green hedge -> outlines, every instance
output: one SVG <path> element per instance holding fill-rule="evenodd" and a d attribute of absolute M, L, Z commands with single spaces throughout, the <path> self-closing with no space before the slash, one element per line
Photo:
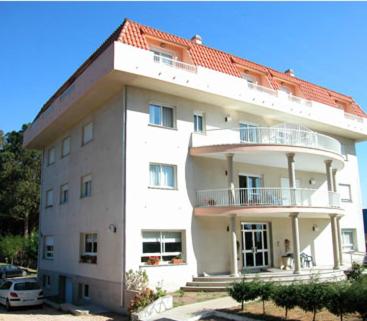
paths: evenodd
<path fill-rule="evenodd" d="M 367 276 L 362 276 L 352 281 L 345 281 L 334 283 L 319 283 L 312 281 L 309 283 L 295 283 L 287 285 L 280 284 L 276 285 L 266 282 L 254 281 L 246 282 L 244 279 L 240 282 L 234 283 L 228 288 L 228 292 L 231 297 L 241 304 L 242 310 L 244 309 L 244 302 L 260 298 L 263 302 L 263 311 L 265 314 L 265 301 L 271 300 L 278 306 L 284 308 L 285 312 L 285 318 L 289 317 L 287 312 L 297 306 L 305 311 L 313 313 L 313 320 L 315 320 L 317 312 L 325 308 L 335 315 L 339 316 L 341 321 L 346 313 L 358 313 L 363 320 L 367 320 Z"/>

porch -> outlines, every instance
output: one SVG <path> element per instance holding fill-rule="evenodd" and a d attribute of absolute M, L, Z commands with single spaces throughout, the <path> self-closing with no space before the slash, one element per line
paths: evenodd
<path fill-rule="evenodd" d="M 182 290 L 190 292 L 198 291 L 215 292 L 222 292 L 226 291 L 228 286 L 229 286 L 234 282 L 239 282 L 243 280 L 249 281 L 260 280 L 267 282 L 274 282 L 286 284 L 294 282 L 309 282 L 312 280 L 316 280 L 319 282 L 335 282 L 345 280 L 346 277 L 343 270 L 334 270 L 330 268 L 324 268 L 319 268 L 304 269 L 300 274 L 294 274 L 293 271 L 287 271 L 274 268 L 269 268 L 262 272 L 254 273 L 241 273 L 236 277 L 229 275 L 210 275 L 198 277 L 194 277 L 191 282 L 187 282 L 186 286 L 182 287 Z"/>

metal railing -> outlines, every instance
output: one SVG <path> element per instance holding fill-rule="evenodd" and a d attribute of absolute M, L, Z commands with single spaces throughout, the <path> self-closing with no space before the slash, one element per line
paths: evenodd
<path fill-rule="evenodd" d="M 268 94 L 274 96 L 278 96 L 278 92 L 276 90 L 263 86 L 253 83 L 249 82 L 246 80 L 245 80 L 249 89 L 259 91 L 259 92 Z"/>
<path fill-rule="evenodd" d="M 350 113 L 344 112 L 344 117 L 349 120 L 355 121 L 361 123 L 365 122 L 364 121 L 364 118 Z"/>
<path fill-rule="evenodd" d="M 294 129 L 278 127 L 248 127 L 247 128 L 219 129 L 207 130 L 205 135 L 200 135 L 200 136 L 193 134 L 193 147 L 232 144 L 245 144 L 288 145 L 315 148 L 341 154 L 341 146 L 340 142 L 333 138 L 316 132 L 299 129 Z"/>
<path fill-rule="evenodd" d="M 197 192 L 197 207 L 226 207 L 231 206 L 248 207 L 267 207 L 272 206 L 276 207 L 289 206 L 314 207 L 329 208 L 340 208 L 340 198 L 339 193 L 320 190 L 301 188 L 274 188 L 262 187 L 260 188 L 234 188 L 201 190 Z"/>
<path fill-rule="evenodd" d="M 153 57 L 153 59 L 155 63 L 159 63 L 167 66 L 184 70 L 189 72 L 196 73 L 197 73 L 197 67 L 194 65 L 188 64 L 178 60 L 172 59 L 162 56 L 154 54 Z"/>
<path fill-rule="evenodd" d="M 308 107 L 312 107 L 312 101 L 296 96 L 292 95 L 288 95 L 288 100 L 292 102 L 292 103 L 296 103 L 300 105 L 302 105 Z"/>

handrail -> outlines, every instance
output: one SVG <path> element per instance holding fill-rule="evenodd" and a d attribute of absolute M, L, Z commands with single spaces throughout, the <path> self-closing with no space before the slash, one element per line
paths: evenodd
<path fill-rule="evenodd" d="M 340 208 L 340 197 L 338 193 L 334 192 L 305 188 L 257 187 L 255 188 L 238 188 L 210 189 L 197 191 L 197 207 L 249 206 L 255 207 L 270 206 L 278 207 L 287 206 L 315 207 L 328 208 Z"/>
<path fill-rule="evenodd" d="M 249 144 L 284 145 L 299 146 L 319 149 L 341 154 L 341 145 L 339 141 L 331 137 L 315 132 L 301 129 L 297 129 L 274 127 L 254 127 L 241 128 L 219 129 L 211 129 L 206 131 L 206 135 L 199 137 L 193 135 L 193 147 L 230 144 Z"/>
<path fill-rule="evenodd" d="M 194 65 L 189 64 L 178 60 L 165 57 L 155 54 L 153 55 L 153 59 L 155 63 L 159 63 L 167 66 L 180 69 L 194 73 L 197 73 L 197 67 Z"/>

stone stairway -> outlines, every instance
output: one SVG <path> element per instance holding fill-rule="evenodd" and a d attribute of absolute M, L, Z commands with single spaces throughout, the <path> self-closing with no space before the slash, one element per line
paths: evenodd
<path fill-rule="evenodd" d="M 202 291 L 209 292 L 223 292 L 234 282 L 240 282 L 243 278 L 247 281 L 258 280 L 287 284 L 294 282 L 310 282 L 310 280 L 314 279 L 320 282 L 334 282 L 344 280 L 346 277 L 344 271 L 340 270 L 317 270 L 314 269 L 310 270 L 304 270 L 299 274 L 293 274 L 293 271 L 282 271 L 278 270 L 274 271 L 258 273 L 251 273 L 243 275 L 239 277 L 234 277 L 222 275 L 211 276 L 195 277 L 183 287 L 181 289 L 187 292 L 198 292 Z"/>

